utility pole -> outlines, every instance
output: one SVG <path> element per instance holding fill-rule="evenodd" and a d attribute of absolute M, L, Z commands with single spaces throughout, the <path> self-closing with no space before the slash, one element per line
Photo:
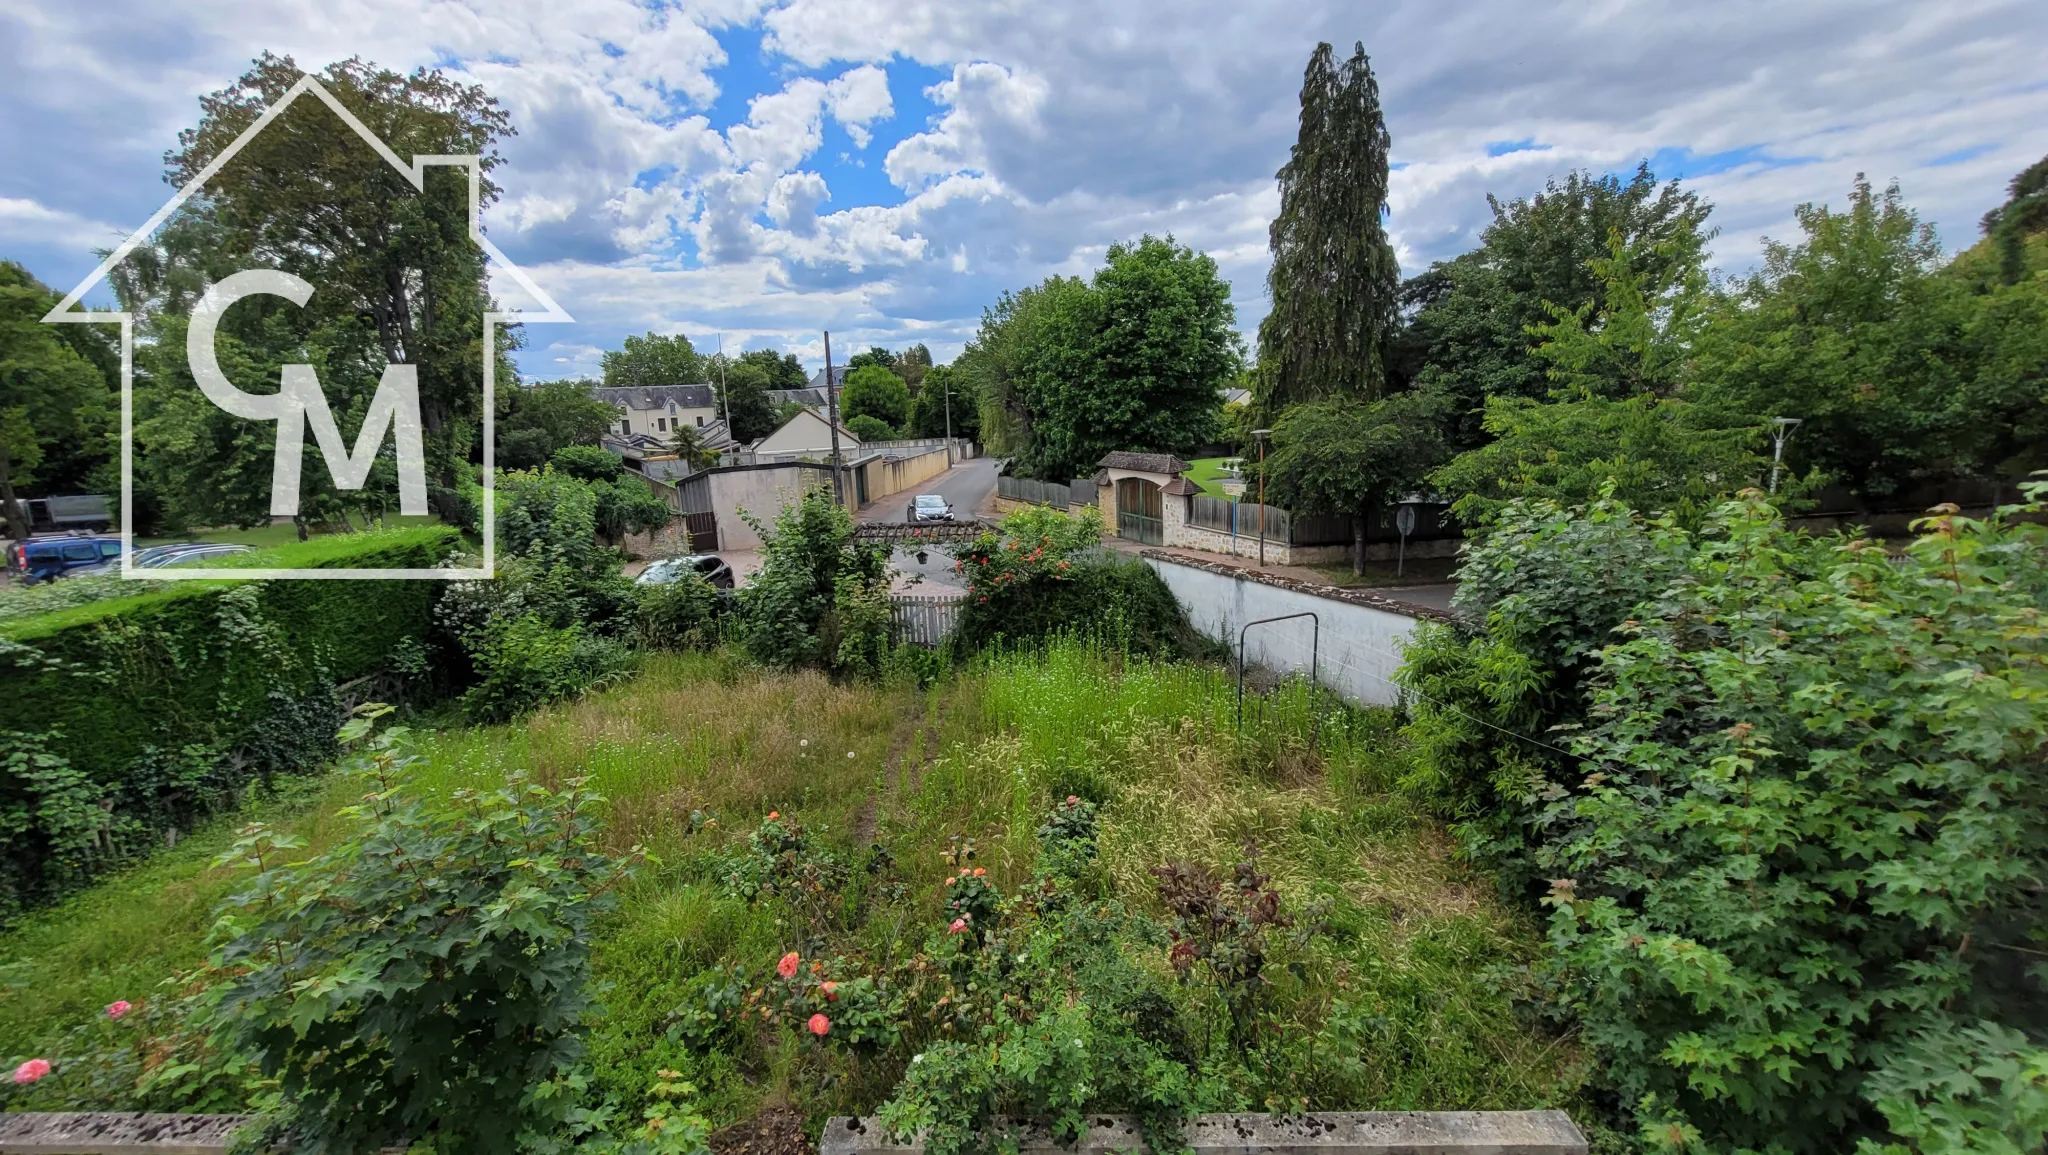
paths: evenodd
<path fill-rule="evenodd" d="M 720 390 L 724 406 L 724 418 L 727 428 L 727 435 L 731 437 L 731 426 L 729 392 L 727 384 L 727 367 L 722 352 L 722 332 L 718 337 L 718 352 L 720 372 Z"/>
<path fill-rule="evenodd" d="M 836 502 L 844 505 L 844 488 L 840 464 L 839 424 L 837 415 L 836 392 L 833 386 L 832 362 L 829 331 L 823 333 L 825 362 L 824 375 L 824 386 L 827 398 L 828 422 L 830 433 L 830 456 L 834 495 Z"/>
<path fill-rule="evenodd" d="M 1797 418 L 1777 417 L 1772 419 L 1773 429 L 1774 455 L 1768 490 L 1770 494 L 1775 495 L 1779 480 L 1783 450 L 1786 441 L 1802 420 Z"/>
<path fill-rule="evenodd" d="M 949 457 L 949 467 L 953 464 L 952 453 L 953 449 L 952 442 L 953 437 L 950 414 L 950 371 L 945 383 L 942 387 L 945 406 L 945 424 L 947 445 Z"/>

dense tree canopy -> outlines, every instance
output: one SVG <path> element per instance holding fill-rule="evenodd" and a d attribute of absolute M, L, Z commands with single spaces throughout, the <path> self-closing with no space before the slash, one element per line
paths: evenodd
<path fill-rule="evenodd" d="M 467 476 L 477 448 L 482 392 L 479 347 L 489 300 L 482 251 L 469 236 L 468 174 L 456 167 L 430 166 L 418 190 L 316 99 L 297 101 L 210 180 L 194 216 L 210 217 L 215 261 L 235 254 L 234 269 L 265 265 L 296 274 L 318 288 L 304 308 L 267 315 L 262 354 L 248 364 L 277 381 L 275 366 L 287 361 L 320 364 L 323 387 L 346 436 L 356 433 L 349 416 L 367 401 L 385 364 L 417 365 L 430 483 L 443 516 L 453 516 L 456 479 Z M 496 200 L 497 142 L 514 133 L 508 114 L 486 91 L 431 68 L 401 75 L 351 58 L 317 74 L 330 93 L 400 155 L 479 155 L 482 204 Z M 232 86 L 202 98 L 202 119 L 167 157 L 167 180 L 181 187 L 194 178 L 303 75 L 293 60 L 265 54 Z M 215 427 L 213 449 L 230 469 L 248 469 L 235 436 Z M 363 495 L 327 493 L 328 506 L 384 503 L 375 479 Z M 500 329 L 500 381 L 517 379 L 504 357 L 516 334 Z M 301 476 L 310 479 L 325 472 L 316 452 Z M 193 464 L 205 469 L 212 455 L 202 450 Z M 273 308 L 264 302 L 237 306 L 237 310 Z"/>
<path fill-rule="evenodd" d="M 1363 573 L 1364 538 L 1369 517 L 1375 509 L 1399 500 L 1420 486 L 1427 471 L 1443 459 L 1441 396 L 1409 391 L 1371 402 L 1346 396 L 1289 408 L 1273 430 L 1273 448 L 1266 465 L 1268 500 L 1293 512 L 1348 517 L 1353 524 L 1353 573 Z"/>
<path fill-rule="evenodd" d="M 1378 87 L 1362 45 L 1339 67 L 1330 44 L 1322 42 L 1311 55 L 1301 91 L 1299 133 L 1288 162 L 1279 170 L 1280 210 L 1269 231 L 1273 260 L 1267 279 L 1272 308 L 1259 327 L 1259 400 L 1265 411 L 1275 413 L 1287 404 L 1337 396 L 1378 397 L 1385 381 L 1384 346 L 1396 320 L 1399 267 L 1384 229 L 1391 143 L 1380 108 Z"/>
<path fill-rule="evenodd" d="M 557 380 L 513 387 L 500 394 L 501 413 L 497 426 L 496 464 L 509 469 L 537 468 L 567 446 L 596 446 L 618 417 L 617 409 L 591 395 L 592 382 L 581 380 Z"/>
<path fill-rule="evenodd" d="M 927 372 L 920 387 L 912 399 L 909 426 L 911 436 L 926 438 L 952 436 L 979 440 L 979 408 L 963 377 L 953 365 L 932 366 Z"/>
<path fill-rule="evenodd" d="M 1227 283 L 1218 277 L 1214 260 L 1167 239 L 1148 237 L 1110 247 L 1105 265 L 1088 280 L 1056 276 L 1021 292 L 1006 295 L 986 313 L 980 331 L 956 364 L 981 398 L 980 427 L 997 451 L 1014 455 L 1020 468 L 1040 477 L 1069 478 L 1090 470 L 1105 453 L 1119 449 L 1188 453 L 1214 439 L 1219 431 L 1219 390 L 1243 362 Z"/>
<path fill-rule="evenodd" d="M 736 363 L 756 365 L 764 372 L 767 382 L 765 388 L 778 390 L 803 388 L 807 386 L 809 378 L 797 356 L 793 353 L 779 355 L 769 350 L 753 350 L 742 354 L 736 359 Z"/>
<path fill-rule="evenodd" d="M 605 351 L 601 360 L 605 386 L 654 386 L 704 383 L 705 365 L 686 337 L 680 334 L 660 335 L 650 332 L 643 336 L 627 336 L 620 350 Z"/>
<path fill-rule="evenodd" d="M 89 472 L 112 457 L 117 419 L 113 378 L 76 343 L 104 340 L 87 326 L 44 324 L 41 319 L 61 298 L 17 264 L 0 260 L 0 514 L 8 536 L 26 537 L 27 525 L 15 500 L 26 495 L 72 492 L 82 488 Z"/>
<path fill-rule="evenodd" d="M 1645 163 L 1629 179 L 1578 172 L 1550 182 L 1534 197 L 1505 202 L 1489 197 L 1494 217 L 1475 250 L 1436 265 L 1402 285 L 1402 303 L 1412 314 L 1392 353 L 1395 373 L 1417 387 L 1439 390 L 1455 399 L 1449 437 L 1456 448 L 1471 448 L 1487 439 L 1480 423 L 1485 398 L 1496 396 L 1543 398 L 1553 389 L 1548 365 L 1534 354 L 1543 338 L 1531 330 L 1553 323 L 1552 305 L 1569 313 L 1605 308 L 1606 279 L 1592 262 L 1612 258 L 1615 233 L 1651 284 L 1671 284 L 1675 278 L 1663 261 L 1699 262 L 1699 246 L 1713 237 L 1705 225 L 1711 207 L 1673 181 L 1660 186 Z"/>
<path fill-rule="evenodd" d="M 714 366 L 711 372 L 720 417 L 729 419 L 729 433 L 740 443 L 751 443 L 771 433 L 779 424 L 775 407 L 766 394 L 769 389 L 782 387 L 773 385 L 766 363 L 781 366 L 782 362 L 769 354 L 766 360 L 748 354 L 728 365 Z"/>
<path fill-rule="evenodd" d="M 839 401 L 842 419 L 849 421 L 858 417 L 870 417 L 892 430 L 901 427 L 908 415 L 910 399 L 908 390 L 902 379 L 885 367 L 868 361 L 846 373 Z"/>

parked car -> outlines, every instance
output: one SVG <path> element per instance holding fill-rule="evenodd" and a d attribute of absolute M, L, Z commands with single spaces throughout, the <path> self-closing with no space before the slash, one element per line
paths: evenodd
<path fill-rule="evenodd" d="M 230 555 L 251 552 L 254 547 L 241 544 L 193 542 L 144 547 L 135 551 L 132 564 L 135 569 L 151 569 L 207 561 Z M 101 576 L 119 573 L 118 556 L 116 560 L 67 571 L 63 577 Z"/>
<path fill-rule="evenodd" d="M 121 539 L 73 535 L 52 535 L 8 543 L 5 550 L 6 570 L 24 585 L 51 580 L 68 572 L 118 561 L 122 548 Z"/>
<path fill-rule="evenodd" d="M 636 579 L 636 585 L 663 585 L 679 580 L 686 574 L 695 572 L 716 589 L 733 590 L 736 581 L 733 569 L 717 555 L 686 555 L 653 561 Z"/>
<path fill-rule="evenodd" d="M 952 508 L 941 495 L 923 494 L 915 497 L 906 509 L 906 521 L 911 524 L 934 522 L 950 522 L 954 520 Z"/>

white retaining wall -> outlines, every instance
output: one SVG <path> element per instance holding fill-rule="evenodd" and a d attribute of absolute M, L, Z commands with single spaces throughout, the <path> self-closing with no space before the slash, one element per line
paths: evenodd
<path fill-rule="evenodd" d="M 1249 621 L 1312 610 L 1320 619 L 1319 681 L 1344 698 L 1366 705 L 1396 705 L 1400 698 L 1393 677 L 1403 660 L 1402 647 L 1422 621 L 1448 618 L 1443 612 L 1368 594 L 1313 585 L 1278 576 L 1177 557 L 1157 551 L 1142 554 L 1181 603 L 1195 629 L 1238 650 L 1239 630 Z M 1310 668 L 1315 622 L 1302 618 L 1254 627 L 1245 637 L 1245 661 L 1281 671 L 1306 673 Z"/>

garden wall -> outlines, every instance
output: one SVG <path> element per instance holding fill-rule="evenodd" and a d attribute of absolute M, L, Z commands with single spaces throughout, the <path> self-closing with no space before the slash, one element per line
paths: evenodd
<path fill-rule="evenodd" d="M 1256 1114 L 1215 1114 L 1194 1116 L 1185 1129 L 1185 1151 L 1197 1155 L 1586 1155 L 1588 1142 L 1563 1111 L 1399 1112 L 1325 1112 L 1288 1116 Z M 1107 1155 L 1148 1150 L 1133 1119 L 1117 1116 L 1096 1116 L 1074 1147 L 1059 1146 L 1045 1126 L 1028 1125 L 1018 1129 L 1018 1155 Z M 819 1140 L 819 1155 L 922 1155 L 922 1144 L 891 1142 L 876 1119 L 828 1118 Z"/>
<path fill-rule="evenodd" d="M 1346 699 L 1366 705 L 1394 705 L 1400 698 L 1393 677 L 1403 660 L 1403 648 L 1420 621 L 1449 619 L 1445 612 L 1374 594 L 1320 585 L 1223 563 L 1200 562 L 1157 550 L 1146 550 L 1142 555 L 1180 602 L 1195 629 L 1237 650 L 1240 629 L 1250 621 L 1307 611 L 1319 615 L 1320 643 L 1317 665 L 1319 681 Z M 1310 619 L 1303 618 L 1256 627 L 1245 638 L 1245 660 L 1279 671 L 1308 673 L 1316 630 Z"/>

